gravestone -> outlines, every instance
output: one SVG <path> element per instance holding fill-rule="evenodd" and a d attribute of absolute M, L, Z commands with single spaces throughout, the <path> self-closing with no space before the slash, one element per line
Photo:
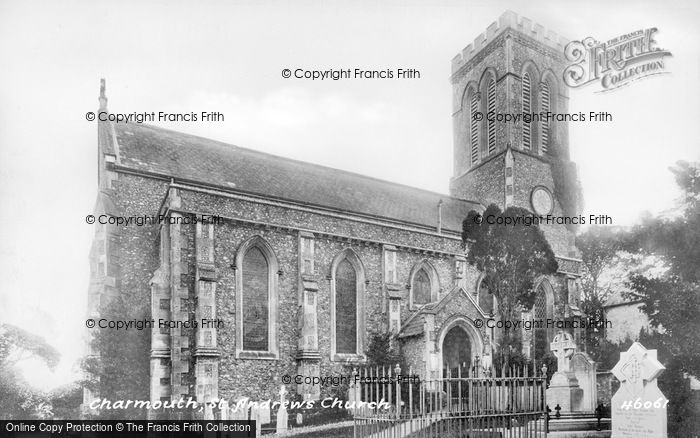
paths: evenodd
<path fill-rule="evenodd" d="M 206 402 L 204 405 L 204 420 L 214 420 L 213 405 L 211 402 Z"/>
<path fill-rule="evenodd" d="M 575 376 L 582 391 L 582 398 L 580 406 L 580 410 L 586 412 L 591 413 L 595 412 L 597 401 L 597 387 L 596 364 L 586 353 L 580 352 L 575 352 L 571 358 L 571 369 Z"/>
<path fill-rule="evenodd" d="M 248 407 L 247 403 L 248 399 L 239 399 L 232 406 L 229 411 L 229 420 L 249 420 L 248 411 Z M 241 400 L 245 401 L 245 403 L 241 403 L 240 404 Z"/>
<path fill-rule="evenodd" d="M 261 421 L 260 409 L 257 405 L 253 405 L 250 409 L 250 419 L 256 422 L 256 438 L 260 438 L 261 437 L 261 433 L 262 425 L 260 419 Z"/>
<path fill-rule="evenodd" d="M 277 414 L 276 431 L 278 433 L 282 433 L 287 431 L 288 427 L 288 415 L 286 407 L 286 397 L 287 392 L 284 385 L 282 385 L 279 393 L 280 395 L 280 407 Z"/>
<path fill-rule="evenodd" d="M 559 405 L 562 413 L 566 413 L 577 412 L 581 410 L 581 403 L 583 396 L 583 390 L 579 387 L 579 383 L 574 372 L 571 370 L 571 360 L 576 348 L 575 342 L 570 334 L 560 330 L 550 345 L 551 350 L 557 358 L 557 372 L 552 376 L 549 387 L 546 394 L 548 404 L 553 407 Z"/>
<path fill-rule="evenodd" d="M 260 406 L 259 411 L 259 420 L 262 425 L 267 424 L 271 422 L 271 410 L 269 405 L 268 404 L 264 404 Z"/>
<path fill-rule="evenodd" d="M 227 401 L 223 399 L 220 403 L 220 419 L 226 422 L 229 418 L 229 406 Z"/>
<path fill-rule="evenodd" d="M 667 438 L 667 400 L 657 386 L 657 377 L 666 369 L 657 359 L 657 350 L 648 350 L 636 341 L 626 352 L 621 352 L 619 361 L 612 371 L 615 376 L 621 382 L 620 387 L 612 399 L 612 438 Z"/>
<path fill-rule="evenodd" d="M 352 412 L 353 415 L 358 415 L 358 410 L 357 405 L 361 400 L 361 384 L 357 383 L 357 379 L 355 378 L 358 374 L 357 369 L 353 368 L 352 380 L 347 391 L 347 396 L 346 400 L 348 401 L 348 410 Z"/>

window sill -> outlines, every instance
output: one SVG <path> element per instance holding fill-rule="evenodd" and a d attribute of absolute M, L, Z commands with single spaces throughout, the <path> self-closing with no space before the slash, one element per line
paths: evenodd
<path fill-rule="evenodd" d="M 279 355 L 273 352 L 253 351 L 240 351 L 236 354 L 237 359 L 242 359 L 263 360 L 279 360 Z"/>
<path fill-rule="evenodd" d="M 332 356 L 332 361 L 337 362 L 364 364 L 366 362 L 366 358 L 364 355 L 356 354 L 341 353 L 337 353 Z"/>

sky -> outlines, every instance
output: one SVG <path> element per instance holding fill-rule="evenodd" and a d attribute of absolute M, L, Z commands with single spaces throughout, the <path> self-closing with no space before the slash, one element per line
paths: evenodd
<path fill-rule="evenodd" d="M 452 171 L 452 138 L 450 60 L 508 8 L 575 41 L 590 36 L 602 41 L 640 29 L 657 27 L 656 42 L 674 55 L 665 60 L 670 74 L 649 78 L 604 95 L 588 87 L 570 91 L 570 112 L 607 111 L 613 115 L 613 122 L 570 124 L 570 156 L 577 164 L 585 199 L 585 214 L 609 214 L 616 225 L 631 225 L 646 211 L 656 214 L 672 209 L 679 194 L 668 168 L 679 160 L 700 161 L 697 136 L 700 57 L 700 8 L 695 1 L 660 2 L 656 1 L 363 1 L 167 1 L 0 1 L 0 232 L 0 322 L 13 323 L 45 337 L 64 355 L 55 374 L 27 364 L 32 383 L 47 388 L 75 378 L 73 363 L 81 355 L 89 274 L 88 256 L 94 228 L 83 219 L 93 211 L 96 195 L 96 123 L 87 121 L 84 114 L 98 109 L 99 78 L 105 77 L 111 113 L 217 111 L 224 114 L 224 122 L 154 123 L 164 127 L 275 154 L 445 193 Z M 283 69 L 418 68 L 421 79 L 315 81 L 281 77 Z"/>

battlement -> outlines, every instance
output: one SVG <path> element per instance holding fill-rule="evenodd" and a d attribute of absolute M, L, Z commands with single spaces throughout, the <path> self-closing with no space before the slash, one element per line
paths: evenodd
<path fill-rule="evenodd" d="M 473 43 L 467 46 L 458 54 L 452 59 L 452 72 L 453 74 L 482 49 L 508 28 L 518 31 L 556 50 L 563 52 L 566 45 L 570 40 L 559 35 L 552 31 L 546 29 L 541 25 L 533 22 L 528 18 L 520 16 L 512 11 L 508 10 L 501 15 L 498 20 L 489 25 L 485 33 L 482 33 L 476 37 Z"/>

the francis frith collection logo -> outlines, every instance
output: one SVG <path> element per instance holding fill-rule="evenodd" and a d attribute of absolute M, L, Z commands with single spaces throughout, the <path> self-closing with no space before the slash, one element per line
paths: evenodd
<path fill-rule="evenodd" d="M 580 41 L 572 41 L 565 47 L 565 57 L 572 63 L 564 71 L 563 80 L 569 87 L 576 88 L 596 82 L 600 83 L 601 89 L 597 92 L 605 92 L 620 88 L 642 78 L 659 74 L 668 73 L 665 69 L 664 56 L 672 56 L 669 51 L 659 48 L 654 38 L 657 28 L 650 28 L 627 33 L 602 43 L 591 37 L 586 38 Z"/>

